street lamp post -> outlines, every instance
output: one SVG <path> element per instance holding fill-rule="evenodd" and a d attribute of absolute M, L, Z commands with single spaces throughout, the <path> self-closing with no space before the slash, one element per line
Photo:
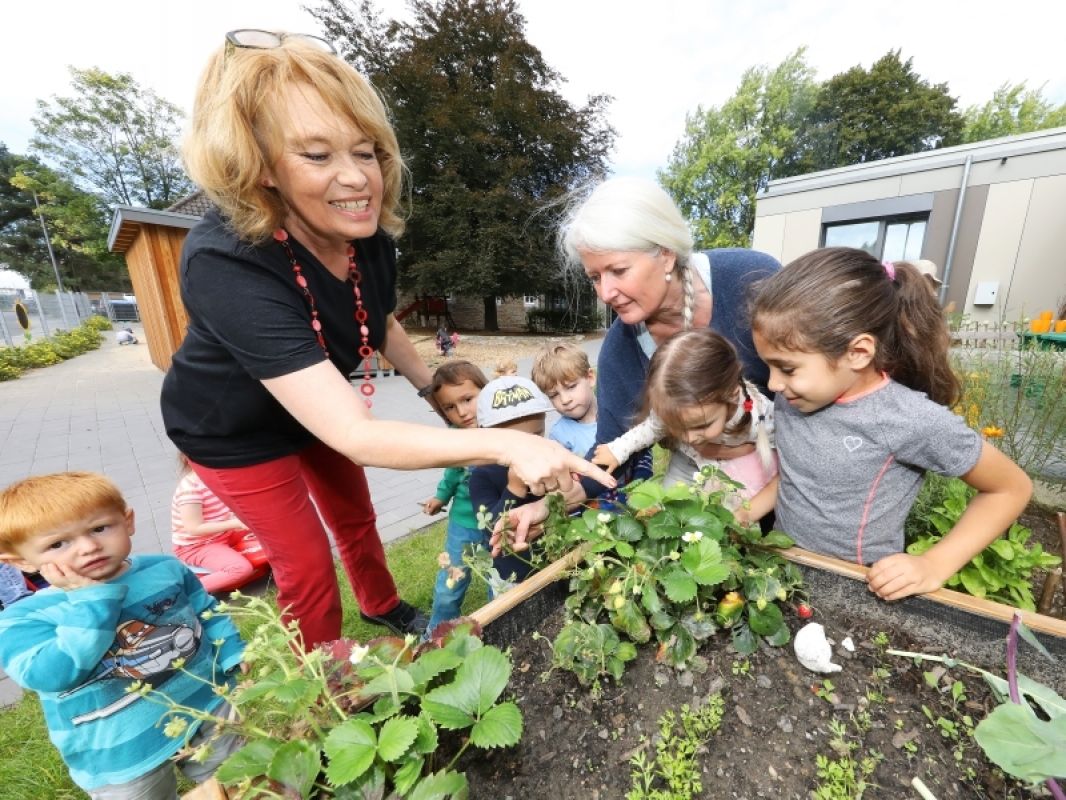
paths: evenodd
<path fill-rule="evenodd" d="M 46 245 L 57 282 L 57 299 L 59 306 L 60 314 L 65 328 L 70 331 L 70 326 L 66 315 L 62 296 L 63 290 L 63 286 L 55 255 L 50 241 L 50 237 L 36 192 L 31 190 L 37 212 L 41 225 Z"/>

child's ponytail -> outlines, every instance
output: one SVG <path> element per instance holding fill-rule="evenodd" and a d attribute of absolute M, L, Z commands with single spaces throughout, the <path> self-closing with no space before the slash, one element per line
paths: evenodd
<path fill-rule="evenodd" d="M 907 261 L 890 264 L 897 287 L 898 313 L 895 318 L 895 334 L 893 343 L 886 342 L 887 347 L 885 369 L 895 380 L 911 388 L 924 392 L 933 400 L 943 405 L 952 406 L 958 401 L 961 389 L 959 381 L 951 366 L 949 358 L 950 336 L 941 308 L 926 277 Z"/>

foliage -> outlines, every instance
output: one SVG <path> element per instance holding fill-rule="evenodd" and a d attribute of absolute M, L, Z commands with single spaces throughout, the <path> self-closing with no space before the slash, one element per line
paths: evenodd
<path fill-rule="evenodd" d="M 1066 103 L 1055 107 L 1043 94 L 1043 87 L 1027 90 L 1026 81 L 1015 84 L 1005 83 L 995 90 L 992 98 L 982 106 L 972 105 L 964 113 L 963 142 L 973 142 L 1036 131 L 1066 125 Z"/>
<path fill-rule="evenodd" d="M 626 795 L 626 800 L 689 800 L 699 795 L 703 788 L 700 776 L 700 766 L 697 759 L 699 749 L 720 727 L 724 711 L 724 703 L 720 694 L 713 694 L 701 708 L 693 710 L 687 704 L 682 706 L 678 716 L 668 709 L 659 720 L 659 735 L 655 744 L 656 756 L 649 761 L 642 751 L 631 759 L 633 787 Z"/>
<path fill-rule="evenodd" d="M 50 366 L 99 347 L 103 338 L 98 323 L 90 319 L 71 331 L 57 331 L 49 338 L 38 340 L 25 345 L 12 347 L 0 347 L 0 382 L 18 378 L 25 370 Z"/>
<path fill-rule="evenodd" d="M 13 155 L 0 144 L 0 261 L 26 277 L 37 291 L 55 288 L 56 281 L 41 224 L 41 217 L 45 221 L 64 286 L 66 290 L 121 289 L 129 288 L 129 278 L 122 258 L 109 252 L 106 245 L 110 221 L 107 205 L 94 195 L 83 191 L 35 158 Z M 41 208 L 38 212 L 34 199 L 35 193 Z"/>
<path fill-rule="evenodd" d="M 1007 639 L 1007 680 L 974 665 L 944 656 L 936 656 L 904 651 L 888 650 L 889 654 L 914 659 L 919 662 L 930 661 L 941 663 L 950 668 L 960 667 L 983 676 L 1000 703 L 974 729 L 974 737 L 989 759 L 1011 776 L 1033 784 L 1045 781 L 1056 797 L 1062 797 L 1062 791 L 1055 783 L 1055 778 L 1066 778 L 1066 700 L 1049 687 L 1016 671 L 1018 636 L 1022 637 L 1046 657 L 1054 660 L 1033 634 L 1022 624 L 1020 615 L 1015 613 Z"/>
<path fill-rule="evenodd" d="M 1032 344 L 1009 351 L 989 350 L 952 350 L 954 367 L 962 382 L 962 398 L 955 409 L 974 430 L 991 432 L 995 445 L 1033 477 L 1041 477 L 1049 463 L 1062 457 L 1062 443 L 1066 438 L 1066 365 L 1060 352 L 1040 349 Z"/>
<path fill-rule="evenodd" d="M 1005 535 L 992 542 L 945 583 L 947 587 L 1030 611 L 1036 610 L 1030 581 L 1033 571 L 1050 569 L 1061 563 L 1060 557 L 1044 552 L 1041 543 L 1027 544 L 1033 531 L 1015 521 Z M 962 480 L 929 474 L 906 524 L 907 552 L 913 555 L 920 555 L 928 550 L 953 528 L 976 492 Z"/>
<path fill-rule="evenodd" d="M 956 100 L 949 95 L 947 83 L 932 84 L 920 77 L 912 68 L 913 59 L 901 60 L 900 50 L 887 53 L 871 65 L 869 70 L 856 66 L 831 78 L 822 85 L 800 138 L 798 157 L 778 177 L 873 161 L 958 144 L 961 140 L 963 118 L 955 108 Z"/>
<path fill-rule="evenodd" d="M 758 527 L 740 524 L 731 511 L 741 504 L 735 483 L 710 466 L 693 475 L 695 483 L 666 488 L 658 478 L 629 485 L 625 506 L 605 510 L 587 509 L 579 517 L 568 518 L 560 500 L 553 498 L 542 541 L 546 557 L 553 558 L 580 545 L 587 547 L 582 565 L 572 574 L 566 606 L 572 619 L 555 640 L 554 651 L 571 651 L 575 642 L 582 642 L 586 651 L 601 641 L 613 646 L 611 638 L 580 633 L 582 626 L 598 625 L 603 619 L 632 643 L 642 644 L 657 639 L 657 661 L 679 668 L 702 669 L 706 664 L 696 654 L 697 646 L 721 629 L 730 631 L 733 650 L 742 655 L 752 654 L 763 640 L 776 647 L 789 642 L 790 635 L 779 606 L 796 592 L 801 580 L 798 569 L 773 551 L 793 544 L 786 535 L 775 530 L 764 536 Z M 609 652 L 591 653 L 580 650 L 583 682 L 591 682 L 589 664 L 602 663 L 601 674 L 614 675 L 618 669 Z M 613 656 L 624 663 L 625 650 Z"/>
<path fill-rule="evenodd" d="M 436 295 L 454 293 L 485 297 L 487 327 L 495 328 L 495 297 L 550 291 L 559 273 L 549 233 L 553 220 L 539 210 L 576 184 L 602 174 L 615 133 L 602 120 L 608 97 L 592 96 L 582 108 L 572 107 L 557 90 L 561 78 L 525 38 L 523 19 L 514 0 L 410 0 L 411 20 L 382 22 L 371 0 L 325 0 L 310 10 L 347 59 L 368 77 L 388 102 L 412 181 L 413 201 L 407 233 L 399 241 L 400 282 L 405 290 Z"/>
<path fill-rule="evenodd" d="M 838 720 L 831 720 L 828 725 L 832 734 L 830 746 L 838 754 L 836 758 L 820 754 L 816 755 L 816 771 L 819 781 L 811 795 L 812 800 L 859 800 L 870 786 L 868 780 L 874 772 L 883 755 L 875 749 L 857 759 L 855 752 L 859 746 L 859 742 L 848 737 L 847 725 Z"/>
<path fill-rule="evenodd" d="M 692 225 L 697 248 L 748 246 L 754 224 L 756 196 L 773 177 L 793 173 L 788 166 L 797 150 L 797 137 L 817 93 L 812 69 L 806 64 L 802 47 L 774 68 L 752 67 L 745 72 L 735 93 L 721 107 L 699 108 L 687 117 L 684 137 L 675 147 L 667 167 L 658 174 L 660 180 Z"/>
<path fill-rule="evenodd" d="M 167 735 L 184 736 L 183 716 L 214 721 L 220 732 L 238 732 L 247 742 L 221 765 L 215 777 L 225 785 L 237 787 L 241 797 L 442 798 L 466 796 L 466 778 L 452 767 L 470 745 L 484 749 L 512 746 L 522 736 L 522 713 L 512 701 L 499 702 L 511 674 L 510 660 L 497 648 L 481 644 L 474 623 L 462 621 L 439 627 L 432 642 L 416 644 L 416 638 L 381 637 L 364 645 L 343 638 L 305 653 L 295 621 L 284 623 L 272 602 L 235 593 L 233 603 L 220 604 L 216 613 L 227 613 L 254 626 L 243 656 L 250 673 L 235 689 L 217 687 L 234 709 L 233 717 L 221 718 L 174 703 L 148 685 L 136 683 L 130 688 L 167 705 Z M 459 732 L 464 740 L 450 763 L 438 769 L 434 762 L 441 730 Z"/>
<path fill-rule="evenodd" d="M 183 172 L 175 143 L 180 135 L 182 112 L 178 107 L 143 87 L 128 73 L 111 75 L 98 68 L 81 69 L 70 67 L 73 95 L 64 97 L 53 96 L 50 102 L 38 100 L 38 114 L 33 120 L 36 132 L 31 145 L 40 154 L 57 165 L 62 173 L 110 204 L 134 205 L 163 209 L 190 192 L 192 184 Z"/>

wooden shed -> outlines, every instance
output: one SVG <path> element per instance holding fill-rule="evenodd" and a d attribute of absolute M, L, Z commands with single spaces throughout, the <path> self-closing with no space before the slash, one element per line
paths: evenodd
<path fill-rule="evenodd" d="M 107 245 L 111 251 L 124 254 L 137 302 L 152 362 L 163 371 L 169 369 L 172 357 L 184 338 L 187 316 L 180 296 L 179 269 L 182 246 L 189 229 L 197 223 L 206 209 L 206 198 L 198 192 L 164 211 L 126 206 L 119 206 L 115 208 Z"/>

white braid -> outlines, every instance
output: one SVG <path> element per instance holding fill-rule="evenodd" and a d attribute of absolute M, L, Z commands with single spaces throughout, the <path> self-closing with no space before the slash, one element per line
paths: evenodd
<path fill-rule="evenodd" d="M 692 268 L 686 264 L 682 270 L 683 305 L 682 312 L 682 331 L 691 330 L 693 321 L 695 301 L 695 293 L 691 274 Z"/>

